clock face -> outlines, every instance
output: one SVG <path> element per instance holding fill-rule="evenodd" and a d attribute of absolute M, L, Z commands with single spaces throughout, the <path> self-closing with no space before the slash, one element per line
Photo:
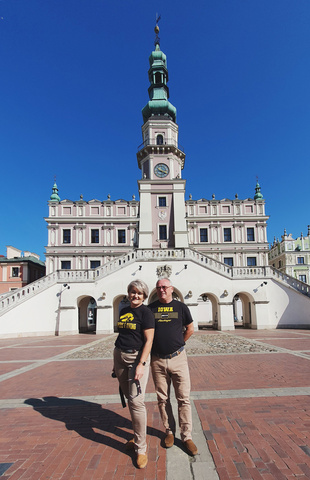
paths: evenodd
<path fill-rule="evenodd" d="M 160 163 L 155 166 L 154 171 L 155 175 L 160 178 L 163 178 L 167 176 L 169 172 L 169 167 L 166 165 L 162 163 Z"/>

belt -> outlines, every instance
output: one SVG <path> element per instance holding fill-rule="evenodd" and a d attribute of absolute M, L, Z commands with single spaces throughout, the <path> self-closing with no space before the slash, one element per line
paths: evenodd
<path fill-rule="evenodd" d="M 124 350 L 117 347 L 115 347 L 117 350 L 122 352 L 123 353 L 131 354 L 139 352 L 139 350 L 134 349 L 130 349 Z"/>
<path fill-rule="evenodd" d="M 152 354 L 160 358 L 165 359 L 171 359 L 177 356 L 184 350 L 184 346 L 183 345 L 180 349 L 171 354 L 166 355 L 162 355 L 155 353 Z"/>

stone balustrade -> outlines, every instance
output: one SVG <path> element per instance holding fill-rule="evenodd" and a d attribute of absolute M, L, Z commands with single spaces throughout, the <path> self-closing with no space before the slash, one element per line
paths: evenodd
<path fill-rule="evenodd" d="M 20 289 L 4 295 L 0 300 L 0 316 L 12 308 L 53 285 L 60 283 L 89 283 L 97 281 L 130 264 L 137 262 L 167 261 L 171 262 L 181 260 L 193 262 L 233 280 L 256 279 L 273 279 L 278 282 L 287 285 L 305 295 L 310 296 L 310 286 L 288 275 L 281 272 L 270 266 L 242 267 L 232 267 L 225 264 L 191 249 L 137 249 L 114 259 L 106 264 L 96 269 L 90 270 L 59 270 L 44 277 Z"/>

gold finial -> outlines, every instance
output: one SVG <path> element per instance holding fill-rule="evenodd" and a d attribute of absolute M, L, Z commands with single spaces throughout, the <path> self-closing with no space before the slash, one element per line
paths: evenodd
<path fill-rule="evenodd" d="M 159 31 L 158 23 L 161 18 L 161 15 L 156 14 L 156 25 L 154 29 L 155 35 L 156 35 L 154 44 L 156 45 L 158 44 L 159 46 L 160 42 L 160 39 L 158 35 Z"/>

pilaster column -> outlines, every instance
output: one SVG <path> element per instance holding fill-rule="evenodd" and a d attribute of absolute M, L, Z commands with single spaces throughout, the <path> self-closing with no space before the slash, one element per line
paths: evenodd
<path fill-rule="evenodd" d="M 99 334 L 113 333 L 114 332 L 113 323 L 113 310 L 112 305 L 106 305 L 104 306 L 97 306 L 97 312 L 96 329 L 96 333 Z"/>
<path fill-rule="evenodd" d="M 235 329 L 234 322 L 233 307 L 233 303 L 231 302 L 219 302 L 218 304 L 219 308 L 218 325 L 218 330 L 233 330 Z"/>

